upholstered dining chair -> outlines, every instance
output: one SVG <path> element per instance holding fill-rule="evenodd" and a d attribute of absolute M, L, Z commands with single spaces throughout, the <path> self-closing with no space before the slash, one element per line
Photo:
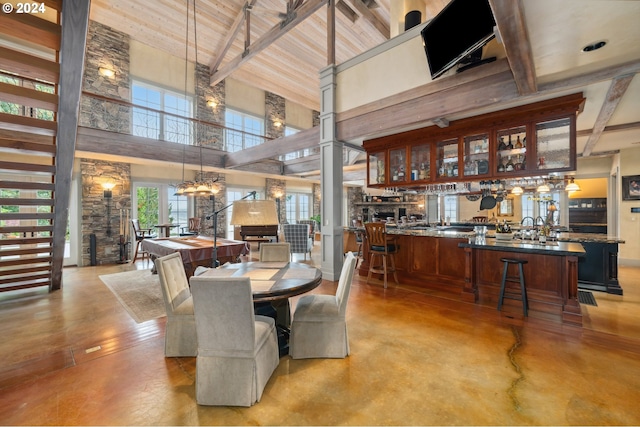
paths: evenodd
<path fill-rule="evenodd" d="M 151 238 L 155 238 L 156 236 L 152 234 L 152 229 L 142 229 L 138 219 L 131 219 L 131 224 L 134 232 L 136 243 L 133 260 L 134 263 L 137 258 L 141 244 L 144 239 Z M 144 256 L 148 254 L 143 251 L 139 252 Z"/>
<path fill-rule="evenodd" d="M 395 254 L 398 248 L 397 241 L 397 236 L 393 235 L 387 235 L 386 231 L 386 227 L 384 223 L 367 223 L 365 226 L 366 237 L 369 247 L 369 269 L 367 279 L 367 284 L 371 278 L 372 273 L 381 274 L 383 275 L 384 288 L 387 288 L 387 277 L 388 273 L 392 273 L 397 284 L 398 280 L 395 265 Z M 378 257 L 379 264 L 374 263 Z"/>
<path fill-rule="evenodd" d="M 304 259 L 306 260 L 307 252 L 310 257 L 313 246 L 313 242 L 310 236 L 310 226 L 307 224 L 284 224 L 282 225 L 285 241 L 290 243 L 290 250 L 291 254 L 296 253 L 304 253 Z"/>
<path fill-rule="evenodd" d="M 167 320 L 165 328 L 165 357 L 194 357 L 197 353 L 197 341 L 193 301 L 181 256 L 178 251 L 155 260 L 156 269 L 158 273 L 167 315 Z"/>
<path fill-rule="evenodd" d="M 281 261 L 288 262 L 290 259 L 290 243 L 286 242 L 281 242 L 277 243 L 262 243 L 260 246 L 259 261 L 266 262 Z"/>
<path fill-rule="evenodd" d="M 250 406 L 260 401 L 264 388 L 279 363 L 279 351 L 275 323 L 272 318 L 253 314 L 254 310 L 251 287 L 249 278 L 221 278 L 202 276 L 190 277 L 191 290 L 193 295 L 198 345 L 198 352 L 196 362 L 196 400 L 198 404 L 220 406 Z"/>
<path fill-rule="evenodd" d="M 301 296 L 297 304 L 293 316 L 290 339 L 290 354 L 293 359 L 310 358 L 343 358 L 350 354 L 346 317 L 346 308 L 355 269 L 356 259 L 352 252 L 348 252 L 344 261 L 335 295 L 322 295 L 314 294 Z"/>

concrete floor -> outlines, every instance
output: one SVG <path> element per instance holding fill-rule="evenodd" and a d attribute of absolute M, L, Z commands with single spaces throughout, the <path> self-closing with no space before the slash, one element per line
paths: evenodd
<path fill-rule="evenodd" d="M 42 290 L 24 291 L 20 297 L 0 293 L 0 322 L 3 334 L 0 343 L 0 424 L 8 425 L 640 425 L 640 268 L 620 267 L 619 275 L 625 296 L 595 293 L 598 306 L 583 306 L 584 328 L 569 327 L 548 321 L 506 317 L 493 308 L 458 302 L 390 283 L 386 291 L 379 282 L 368 284 L 358 276 L 353 284 L 347 315 L 352 355 L 344 359 L 293 360 L 284 356 L 265 390 L 261 402 L 249 408 L 197 406 L 194 399 L 195 358 L 165 358 L 163 354 L 165 318 L 136 324 L 97 275 L 149 266 L 140 261 L 136 264 L 64 269 L 64 289 L 50 294 Z M 332 293 L 337 284 L 325 281 L 314 293 Z M 317 262 L 319 246 L 317 242 L 311 263 Z"/>

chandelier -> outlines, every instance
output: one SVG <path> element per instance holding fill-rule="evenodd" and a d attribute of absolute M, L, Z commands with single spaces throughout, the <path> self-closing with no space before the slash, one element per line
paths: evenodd
<path fill-rule="evenodd" d="M 219 178 L 206 180 L 203 173 L 203 166 L 202 145 L 198 139 L 198 124 L 192 120 L 193 130 L 193 140 L 199 147 L 200 171 L 199 180 L 189 181 L 185 181 L 185 152 L 187 143 L 183 144 L 182 183 L 176 185 L 176 190 L 175 195 L 182 196 L 211 196 L 217 194 L 219 190 L 218 183 Z M 186 20 L 185 49 L 185 67 L 184 78 L 185 90 L 184 95 L 186 101 L 188 90 L 188 81 L 187 77 L 188 71 L 189 29 L 189 21 L 190 17 L 189 10 L 189 3 L 193 1 L 193 24 L 195 59 L 195 77 L 194 81 L 197 87 L 197 75 L 198 53 L 197 37 L 196 4 L 196 0 L 187 0 L 186 3 Z M 198 118 L 197 88 L 196 90 L 196 100 L 194 107 L 194 117 Z"/>

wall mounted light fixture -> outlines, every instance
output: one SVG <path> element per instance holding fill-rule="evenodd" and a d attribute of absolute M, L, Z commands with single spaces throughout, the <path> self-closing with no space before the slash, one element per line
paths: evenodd
<path fill-rule="evenodd" d="M 275 119 L 273 123 L 274 127 L 279 128 L 283 125 L 283 122 L 281 120 L 277 119 Z"/>
<path fill-rule="evenodd" d="M 215 99 L 208 99 L 206 103 L 207 106 L 213 109 L 215 109 L 217 107 L 218 103 Z"/>
<path fill-rule="evenodd" d="M 111 202 L 113 195 L 112 190 L 115 186 L 115 183 L 107 182 L 102 184 L 103 190 L 103 196 L 107 203 L 107 222 L 106 235 L 110 237 L 112 233 L 111 226 Z"/>
<path fill-rule="evenodd" d="M 114 77 L 115 76 L 115 72 L 113 69 L 106 67 L 99 67 L 98 72 L 99 70 L 99 74 L 105 77 L 110 78 Z"/>

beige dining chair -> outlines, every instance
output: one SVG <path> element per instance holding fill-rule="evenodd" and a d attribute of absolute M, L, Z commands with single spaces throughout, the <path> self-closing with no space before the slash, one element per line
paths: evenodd
<path fill-rule="evenodd" d="M 203 275 L 191 277 L 190 282 L 193 295 L 198 343 L 198 352 L 196 362 L 196 402 L 201 405 L 228 406 L 250 406 L 260 401 L 265 386 L 279 363 L 279 351 L 275 323 L 272 318 L 254 314 L 252 292 L 249 278 L 223 278 Z"/>
<path fill-rule="evenodd" d="M 262 243 L 260 246 L 259 261 L 264 262 L 271 262 L 280 261 L 289 262 L 290 258 L 290 243 L 286 242 L 282 242 L 280 243 Z"/>
<path fill-rule="evenodd" d="M 346 308 L 355 269 L 356 259 L 352 252 L 348 252 L 344 261 L 335 295 L 322 295 L 314 294 L 302 296 L 297 303 L 293 316 L 290 339 L 290 354 L 293 359 L 312 358 L 343 358 L 350 354 L 349 344 L 346 320 Z"/>
<path fill-rule="evenodd" d="M 181 256 L 178 251 L 155 260 L 156 268 L 160 282 L 167 315 L 167 320 L 165 328 L 165 357 L 194 357 L 197 353 L 197 341 L 193 301 Z"/>

